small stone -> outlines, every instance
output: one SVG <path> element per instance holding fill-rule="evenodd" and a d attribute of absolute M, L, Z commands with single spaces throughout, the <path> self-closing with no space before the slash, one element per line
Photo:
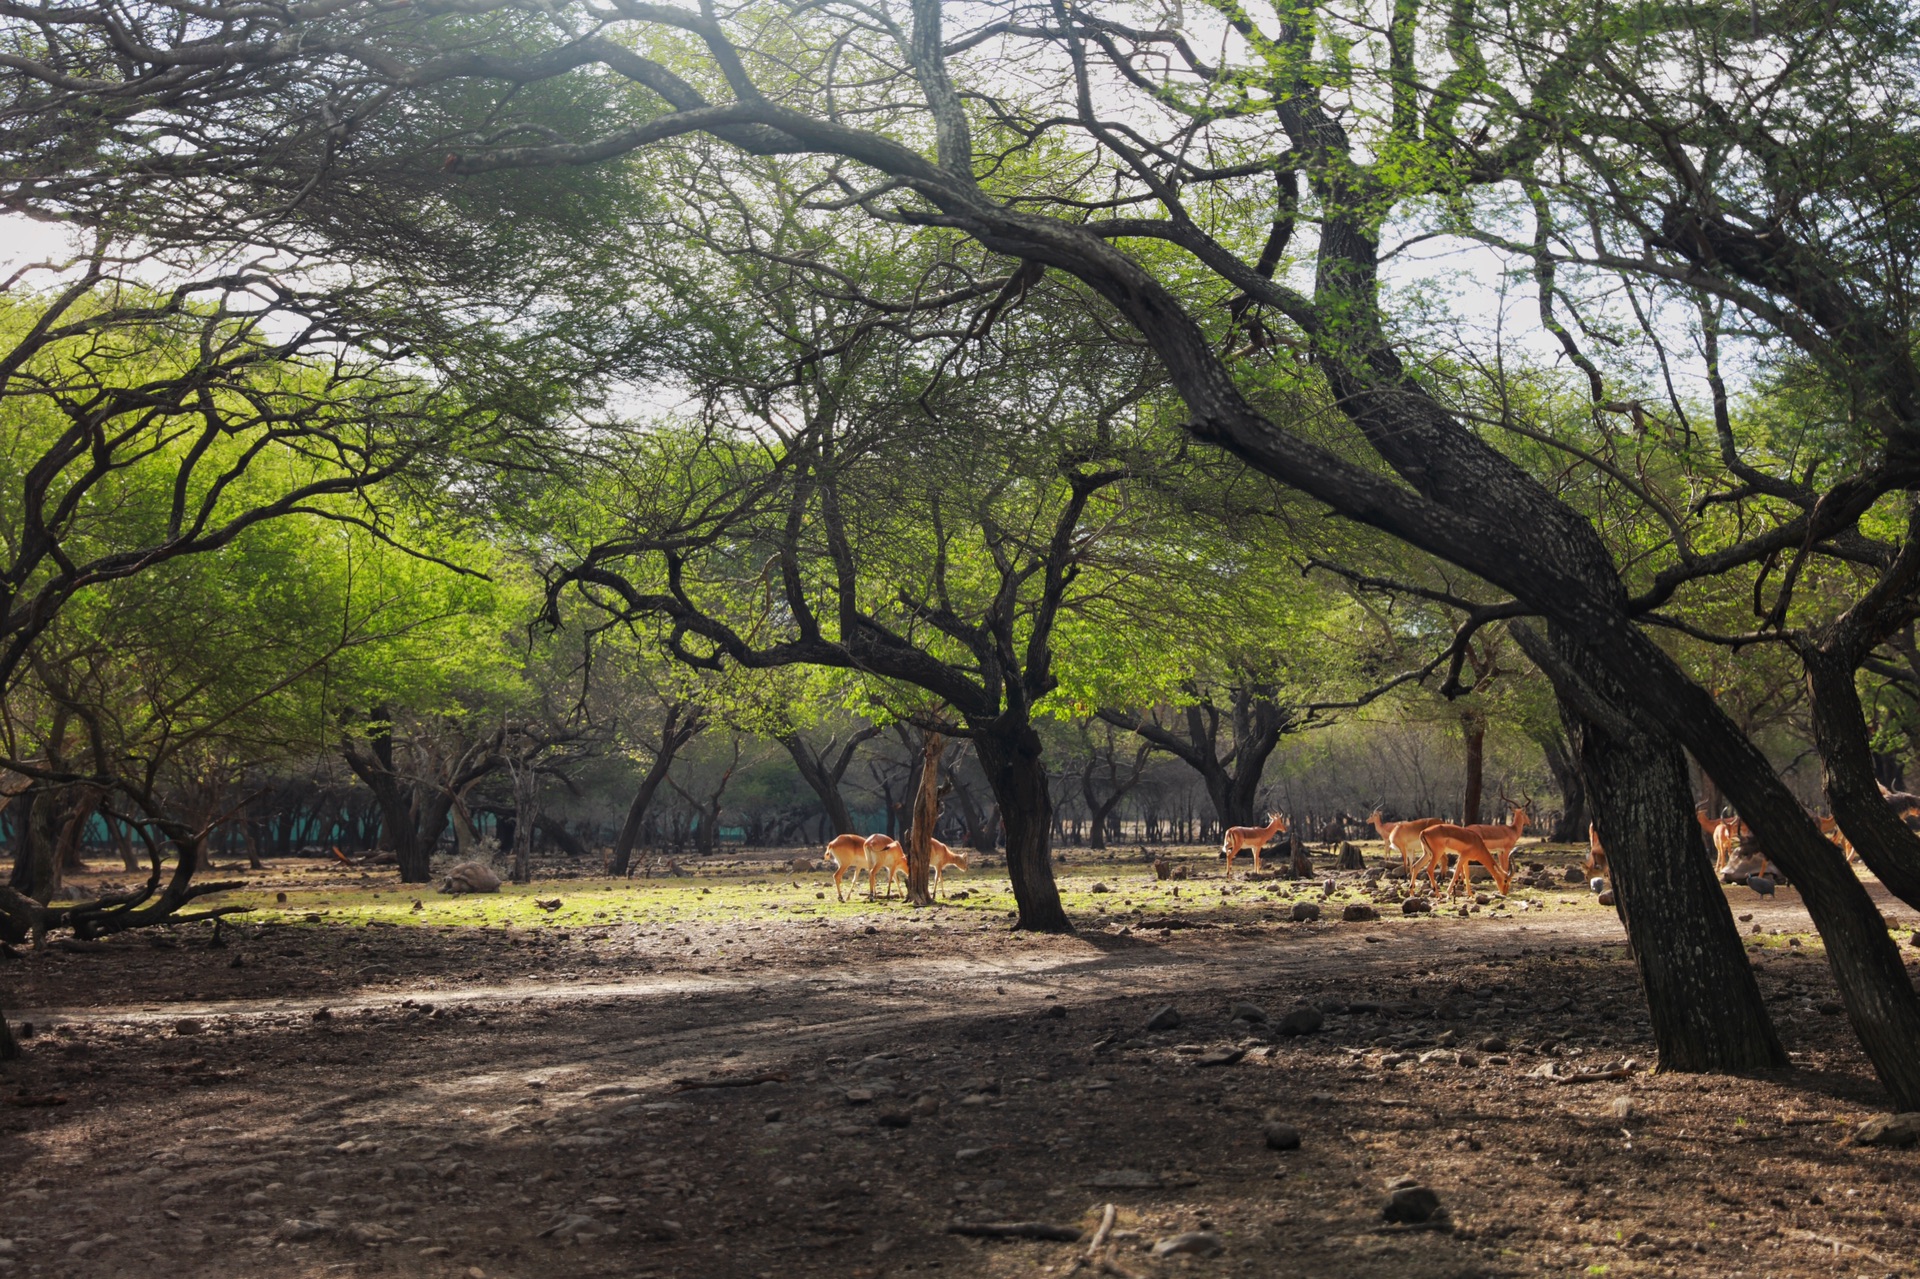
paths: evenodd
<path fill-rule="evenodd" d="M 352 1223 L 345 1229 L 346 1236 L 355 1242 L 368 1246 L 374 1246 L 382 1243 L 396 1241 L 399 1237 L 396 1231 L 376 1223 Z"/>
<path fill-rule="evenodd" d="M 1246 1021 L 1256 1023 L 1266 1023 L 1270 1018 L 1265 1009 L 1255 1004 L 1244 1001 L 1234 1001 L 1230 1004 L 1229 1021 Z"/>
<path fill-rule="evenodd" d="M 899 1129 L 910 1127 L 912 1120 L 912 1114 L 907 1110 L 884 1110 L 877 1115 L 877 1122 L 879 1126 L 884 1128 Z"/>
<path fill-rule="evenodd" d="M 1477 1046 L 1481 1051 L 1489 1053 L 1505 1053 L 1508 1049 L 1509 1045 L 1503 1038 L 1497 1035 L 1490 1035 L 1480 1040 Z"/>
<path fill-rule="evenodd" d="M 311 1019 L 316 1022 L 324 1022 L 332 1020 L 334 1015 L 330 1009 L 322 1006 L 314 1011 Z"/>
<path fill-rule="evenodd" d="M 992 1153 L 991 1148 L 987 1147 L 961 1148 L 955 1152 L 955 1160 L 963 1163 L 972 1162 L 986 1158 Z"/>
<path fill-rule="evenodd" d="M 913 1114 L 923 1117 L 930 1117 L 937 1116 L 941 1107 L 941 1099 L 937 1094 L 929 1092 L 923 1094 L 915 1099 L 910 1108 Z"/>
<path fill-rule="evenodd" d="M 200 1034 L 204 1028 L 199 1020 L 192 1018 L 180 1018 L 174 1024 L 173 1030 L 177 1035 L 188 1036 Z"/>
<path fill-rule="evenodd" d="M 1632 1099 L 1628 1096 L 1623 1095 L 1614 1098 L 1611 1103 L 1611 1111 L 1616 1120 L 1624 1121 L 1629 1118 L 1636 1112 Z"/>
<path fill-rule="evenodd" d="M 1423 897 L 1416 896 L 1408 898 L 1401 903 L 1402 914 L 1407 916 L 1430 913 L 1432 909 L 1431 901 Z"/>
<path fill-rule="evenodd" d="M 764 1121 L 768 1123 L 775 1123 L 780 1122 L 784 1114 L 783 1110 L 779 1108 L 773 1108 L 767 1110 L 764 1114 Z"/>
<path fill-rule="evenodd" d="M 1151 1255 L 1158 1257 L 1181 1255 L 1213 1256 L 1223 1251 L 1225 1246 L 1220 1236 L 1210 1231 L 1192 1231 L 1164 1238 L 1152 1245 Z"/>
<path fill-rule="evenodd" d="M 1855 1127 L 1852 1137 L 1853 1144 L 1872 1146 L 1908 1146 L 1920 1141 L 1920 1112 L 1904 1112 L 1874 1115 Z"/>
<path fill-rule="evenodd" d="M 1348 922 L 1363 922 L 1375 920 L 1379 917 L 1377 909 L 1373 905 L 1363 902 L 1351 902 L 1343 907 L 1342 918 Z"/>
<path fill-rule="evenodd" d="M 1301 1135 L 1297 1129 L 1290 1125 L 1282 1123 L 1271 1123 L 1264 1128 L 1264 1137 L 1267 1148 L 1276 1151 L 1290 1151 L 1299 1149 L 1301 1145 Z"/>
<path fill-rule="evenodd" d="M 1280 1022 L 1278 1028 L 1282 1035 L 1293 1036 L 1315 1033 L 1322 1029 L 1324 1022 L 1324 1016 L 1319 1009 L 1309 1006 L 1304 1006 L 1290 1011 Z"/>
<path fill-rule="evenodd" d="M 1095 894 L 1104 894 L 1111 893 L 1112 889 L 1103 882 L 1097 882 L 1091 886 L 1089 892 Z"/>
<path fill-rule="evenodd" d="M 1310 922 L 1319 920 L 1322 913 L 1321 907 L 1318 903 L 1309 901 L 1300 901 L 1294 903 L 1291 909 L 1291 919 L 1295 922 Z"/>
<path fill-rule="evenodd" d="M 1440 1203 L 1437 1194 L 1429 1188 L 1417 1185 L 1405 1185 L 1392 1190 L 1383 1208 L 1383 1218 L 1391 1223 L 1419 1224 L 1433 1219 L 1440 1210 Z"/>
<path fill-rule="evenodd" d="M 1823 1015 L 1830 1016 L 1842 1015 L 1845 1011 L 1844 1005 L 1836 1001 L 1821 1001 L 1817 1006 L 1817 1011 Z"/>
<path fill-rule="evenodd" d="M 1065 1006 L 1055 1003 L 1048 1006 L 1039 1014 L 1042 1019 L 1063 1019 L 1068 1015 Z"/>
<path fill-rule="evenodd" d="M 872 1089 L 857 1088 L 847 1090 L 844 1095 L 846 1102 L 851 1105 L 863 1105 L 871 1103 L 875 1098 L 875 1093 Z"/>
<path fill-rule="evenodd" d="M 1489 894 L 1482 892 L 1477 892 L 1474 898 L 1476 905 L 1485 906 L 1491 904 L 1492 899 Z"/>
<path fill-rule="evenodd" d="M 1145 1028 L 1150 1031 L 1164 1031 L 1177 1028 L 1183 1024 L 1183 1017 L 1173 1005 L 1165 1005 L 1154 1011 L 1146 1021 Z"/>
<path fill-rule="evenodd" d="M 1577 866 L 1569 866 L 1564 873 L 1564 882 L 1570 884 L 1577 884 L 1583 882 L 1585 878 L 1584 870 Z"/>
<path fill-rule="evenodd" d="M 1157 1189 L 1162 1185 L 1161 1177 L 1151 1172 L 1134 1169 L 1122 1169 L 1100 1172 L 1084 1184 L 1092 1188 L 1113 1189 Z"/>

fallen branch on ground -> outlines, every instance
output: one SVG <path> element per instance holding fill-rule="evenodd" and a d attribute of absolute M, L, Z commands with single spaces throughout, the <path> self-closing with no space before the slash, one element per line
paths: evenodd
<path fill-rule="evenodd" d="M 1062 1242 L 1078 1242 L 1083 1232 L 1077 1228 L 1036 1221 L 1016 1222 L 991 1222 L 973 1223 L 956 1220 L 946 1226 L 947 1233 L 979 1237 L 1031 1239 Z"/>
<path fill-rule="evenodd" d="M 673 1091 L 683 1091 L 701 1089 L 754 1086 L 763 1084 L 785 1082 L 789 1077 L 785 1072 L 772 1072 L 754 1076 L 741 1076 L 706 1079 L 680 1078 L 673 1081 Z"/>

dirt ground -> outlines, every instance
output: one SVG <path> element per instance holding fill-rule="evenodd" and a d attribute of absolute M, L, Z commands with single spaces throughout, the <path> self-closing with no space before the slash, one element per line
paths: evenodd
<path fill-rule="evenodd" d="M 570 1276 L 1066 1276 L 1085 1244 L 951 1234 L 951 1223 L 1027 1221 L 1092 1230 L 1116 1206 L 1109 1273 L 1143 1276 L 1920 1275 L 1920 1151 L 1854 1147 L 1842 1138 L 1886 1102 L 1854 1045 L 1797 897 L 1729 890 L 1793 1066 L 1755 1078 L 1658 1076 L 1620 924 L 1577 884 L 1527 889 L 1461 913 L 1405 917 L 1383 889 L 1379 920 L 1342 921 L 1344 905 L 1376 900 L 1361 880 L 1229 882 L 1203 850 L 1185 850 L 1195 879 L 1158 884 L 1137 854 L 1066 853 L 1060 873 L 1078 936 L 1010 934 L 1004 873 L 979 867 L 936 909 L 836 901 L 828 877 L 750 858 L 651 883 L 556 877 L 490 898 L 446 898 L 372 875 L 288 861 L 251 875 L 236 919 L 0 958 L 0 1002 L 35 1032 L 0 1088 L 0 1276 L 413 1276 L 512 1279 Z M 1415 1228 L 1382 1220 L 1389 1183 L 1404 1175 L 1435 1191 L 1445 1215 Z M 1912 915 L 1880 895 L 1913 965 Z M 1574 853 L 1522 850 L 1557 882 Z M 1190 1231 L 1200 1252 L 1155 1255 L 1156 1243 Z M 1273 1122 L 1298 1129 L 1299 1149 L 1268 1149 Z M 1319 921 L 1294 921 L 1294 904 L 1324 900 Z M 1267 1022 L 1229 1019 L 1235 1001 L 1258 1006 Z M 1145 1028 L 1169 1004 L 1180 1025 Z"/>

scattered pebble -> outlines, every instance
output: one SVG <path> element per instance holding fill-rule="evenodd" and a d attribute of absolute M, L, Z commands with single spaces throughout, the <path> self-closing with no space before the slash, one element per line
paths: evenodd
<path fill-rule="evenodd" d="M 200 1034 L 204 1028 L 199 1020 L 192 1018 L 181 1018 L 175 1021 L 173 1028 L 177 1035 L 188 1036 Z"/>
<path fill-rule="evenodd" d="M 1379 918 L 1378 910 L 1372 905 L 1364 902 L 1350 902 L 1343 908 L 1342 919 L 1348 922 L 1363 922 L 1375 920 Z"/>
<path fill-rule="evenodd" d="M 1389 1223 L 1418 1224 L 1432 1220 L 1440 1210 L 1440 1202 L 1436 1193 L 1430 1189 L 1416 1184 L 1399 1186 L 1391 1191 L 1382 1211 L 1383 1218 Z"/>
<path fill-rule="evenodd" d="M 1152 1246 L 1151 1255 L 1158 1257 L 1181 1255 L 1213 1256 L 1223 1251 L 1225 1246 L 1220 1236 L 1210 1231 L 1191 1231 L 1161 1239 Z"/>
<path fill-rule="evenodd" d="M 1234 1001 L 1230 1004 L 1229 1020 L 1265 1023 L 1270 1019 L 1265 1009 L 1255 1004 L 1244 1001 Z"/>
<path fill-rule="evenodd" d="M 1321 906 L 1317 902 L 1300 901 L 1293 904 L 1291 911 L 1291 919 L 1295 922 L 1310 922 L 1320 920 L 1322 912 Z"/>
<path fill-rule="evenodd" d="M 1149 1031 L 1163 1031 L 1178 1028 L 1183 1024 L 1183 1017 L 1173 1005 L 1165 1005 L 1154 1011 L 1147 1019 L 1144 1027 Z"/>
<path fill-rule="evenodd" d="M 1290 1151 L 1299 1149 L 1301 1145 L 1301 1135 L 1295 1127 L 1282 1123 L 1273 1123 L 1266 1126 L 1264 1130 L 1265 1143 L 1268 1149 L 1276 1151 Z"/>
<path fill-rule="evenodd" d="M 1410 915 L 1430 913 L 1432 909 L 1432 903 L 1425 897 L 1416 896 L 1408 898 L 1401 903 L 1401 910 L 1403 915 Z"/>
<path fill-rule="evenodd" d="M 1325 1020 L 1324 1015 L 1319 1009 L 1309 1006 L 1305 1006 L 1289 1011 L 1277 1026 L 1282 1035 L 1293 1036 L 1315 1033 L 1322 1029 Z"/>

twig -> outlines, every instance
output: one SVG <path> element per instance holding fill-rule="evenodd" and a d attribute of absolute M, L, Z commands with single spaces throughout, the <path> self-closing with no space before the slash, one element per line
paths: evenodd
<path fill-rule="evenodd" d="M 1062 1242 L 1078 1242 L 1083 1232 L 1076 1228 L 1035 1221 L 1017 1222 L 990 1222 L 972 1223 L 956 1220 L 946 1226 L 946 1233 L 980 1237 L 1033 1239 Z"/>
<path fill-rule="evenodd" d="M 1117 1210 L 1115 1204 L 1109 1203 L 1105 1205 L 1101 1222 L 1094 1234 L 1085 1253 L 1076 1259 L 1066 1272 L 1067 1276 L 1074 1274 L 1083 1267 L 1099 1268 L 1099 1255 L 1116 1220 Z"/>
<path fill-rule="evenodd" d="M 703 1089 L 753 1086 L 770 1083 L 784 1082 L 789 1078 L 785 1072 L 772 1072 L 754 1076 L 741 1076 L 710 1079 L 681 1078 L 673 1081 L 673 1091 L 681 1091 Z"/>

